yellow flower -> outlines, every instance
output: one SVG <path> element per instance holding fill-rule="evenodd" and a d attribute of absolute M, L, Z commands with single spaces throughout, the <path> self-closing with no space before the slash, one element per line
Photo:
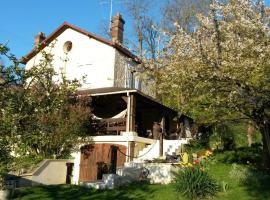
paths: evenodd
<path fill-rule="evenodd" d="M 193 167 L 193 164 L 190 163 L 189 162 L 187 166 L 189 167 Z"/>

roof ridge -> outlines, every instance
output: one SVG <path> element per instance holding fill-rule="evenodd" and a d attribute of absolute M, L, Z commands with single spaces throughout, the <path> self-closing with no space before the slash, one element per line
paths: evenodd
<path fill-rule="evenodd" d="M 99 41 L 110 46 L 111 46 L 121 52 L 127 56 L 131 58 L 136 62 L 139 63 L 141 62 L 137 56 L 133 54 L 130 50 L 123 45 L 120 44 L 104 38 L 79 27 L 70 23 L 66 21 L 64 21 L 60 26 L 47 37 L 42 41 L 38 47 L 34 47 L 31 51 L 20 59 L 21 64 L 25 64 L 39 52 L 43 49 L 51 42 L 61 34 L 68 28 L 70 28 L 76 31 L 89 37 Z"/>

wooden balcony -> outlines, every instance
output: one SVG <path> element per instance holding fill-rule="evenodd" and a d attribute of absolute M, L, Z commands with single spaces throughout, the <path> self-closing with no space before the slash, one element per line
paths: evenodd
<path fill-rule="evenodd" d="M 97 136 L 98 135 L 120 135 L 120 132 L 126 130 L 126 118 L 108 118 L 110 119 L 105 119 L 95 120 L 94 123 L 97 128 L 96 129 Z"/>

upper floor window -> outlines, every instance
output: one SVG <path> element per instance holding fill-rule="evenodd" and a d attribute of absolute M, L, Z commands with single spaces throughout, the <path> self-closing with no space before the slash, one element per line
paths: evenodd
<path fill-rule="evenodd" d="M 70 41 L 66 41 L 63 46 L 63 49 L 65 53 L 67 53 L 71 51 L 72 47 L 72 42 Z"/>

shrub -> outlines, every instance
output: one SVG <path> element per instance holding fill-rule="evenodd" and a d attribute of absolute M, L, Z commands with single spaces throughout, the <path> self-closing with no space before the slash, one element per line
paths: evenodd
<path fill-rule="evenodd" d="M 252 164 L 259 164 L 261 161 L 262 150 L 261 145 L 257 144 L 258 145 L 254 145 L 251 147 L 242 147 L 238 148 L 233 151 L 224 151 L 217 154 L 216 154 L 215 158 L 219 161 L 226 163 L 230 163 L 247 164 L 251 163 Z"/>
<path fill-rule="evenodd" d="M 230 173 L 229 172 L 230 177 L 239 183 L 244 185 L 248 185 L 257 186 L 263 183 L 268 181 L 270 179 L 270 175 L 269 172 L 265 171 L 259 170 L 253 167 L 243 166 L 235 164 L 233 164 Z"/>
<path fill-rule="evenodd" d="M 27 173 L 31 171 L 38 166 L 36 165 L 43 160 L 43 157 L 39 156 L 27 155 L 29 156 L 22 156 L 16 157 L 13 159 L 13 163 L 11 165 L 12 170 L 9 171 L 11 171 L 15 174 L 19 175 L 25 173 Z"/>
<path fill-rule="evenodd" d="M 239 183 L 245 183 L 248 178 L 249 174 L 249 171 L 247 167 L 245 167 L 235 164 L 234 165 L 233 163 L 232 168 L 229 174 L 230 178 L 231 178 L 238 182 Z"/>
<path fill-rule="evenodd" d="M 188 144 L 184 145 L 184 150 L 189 153 L 195 153 L 193 152 L 200 153 L 205 151 L 205 147 L 206 148 L 209 146 L 205 146 L 200 140 L 193 139 L 195 140 L 190 140 Z"/>
<path fill-rule="evenodd" d="M 176 192 L 191 200 L 204 198 L 213 197 L 217 192 L 219 187 L 218 186 L 216 182 L 207 172 L 203 170 L 198 166 L 199 167 L 191 167 L 183 168 L 178 171 L 175 176 L 174 189 L 175 187 Z"/>

